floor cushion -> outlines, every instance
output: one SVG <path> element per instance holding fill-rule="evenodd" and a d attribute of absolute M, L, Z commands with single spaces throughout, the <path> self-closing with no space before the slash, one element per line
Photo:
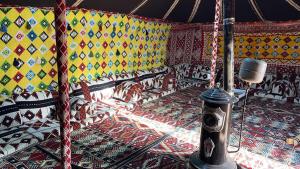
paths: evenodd
<path fill-rule="evenodd" d="M 47 119 L 39 119 L 39 120 L 32 122 L 32 121 L 24 123 L 24 126 L 28 127 L 26 131 L 31 134 L 38 138 L 38 139 L 42 141 L 45 140 L 55 137 L 59 136 L 60 134 L 60 125 L 59 121 L 55 120 Z"/>
<path fill-rule="evenodd" d="M 14 127 L 0 131 L 0 158 L 4 156 L 6 156 L 15 152 L 21 150 L 34 144 L 38 142 L 38 139 L 36 138 L 32 135 L 26 132 L 27 128 L 28 127 L 24 127 L 20 126 L 21 127 Z"/>
<path fill-rule="evenodd" d="M 19 109 L 12 98 L 4 98 L 0 100 L 0 130 L 1 130 L 22 125 L 22 120 L 21 115 Z"/>
<path fill-rule="evenodd" d="M 55 114 L 56 109 L 56 105 L 55 107 L 56 102 L 52 95 L 52 93 L 48 91 L 42 91 L 38 92 L 31 92 L 33 93 L 25 92 L 14 96 L 15 101 L 19 108 L 22 118 L 23 122 L 31 121 L 35 121 L 35 120 L 47 118 L 54 114 Z"/>

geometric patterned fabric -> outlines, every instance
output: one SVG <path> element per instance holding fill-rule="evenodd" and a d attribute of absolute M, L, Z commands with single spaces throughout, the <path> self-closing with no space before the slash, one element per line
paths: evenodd
<path fill-rule="evenodd" d="M 269 24 L 251 23 L 246 24 L 240 23 L 235 24 L 235 34 L 234 41 L 235 39 L 234 48 L 236 61 L 247 57 L 261 59 L 274 64 L 286 64 L 291 65 L 300 63 L 300 55 L 299 51 L 300 41 L 299 24 L 291 22 L 287 22 L 282 24 L 278 23 Z M 179 25 L 172 28 L 167 46 L 167 60 L 169 65 L 174 65 L 182 63 L 188 63 L 197 64 L 203 60 L 207 60 L 210 61 L 212 56 L 212 52 L 213 32 L 212 25 L 206 25 L 202 24 L 196 25 L 190 25 Z M 218 62 L 222 61 L 223 55 L 224 39 L 222 29 L 218 36 Z"/>
<path fill-rule="evenodd" d="M 22 119 L 19 109 L 18 109 L 16 104 L 13 99 L 9 98 L 1 98 L 0 96 L 0 130 L 1 130 L 22 125 L 23 122 Z"/>
<path fill-rule="evenodd" d="M 119 73 L 122 71 L 126 71 L 130 72 L 136 70 L 148 69 L 161 66 L 165 63 L 167 37 L 169 36 L 170 24 L 161 23 L 154 21 L 148 21 L 121 14 L 104 13 L 98 10 L 73 10 L 67 11 L 68 33 L 68 54 L 69 82 L 77 82 L 84 79 L 88 80 L 95 79 L 100 76 Z M 41 91 L 41 90 L 57 88 L 57 67 L 55 38 L 54 19 L 54 15 L 53 11 L 45 9 L 21 7 L 20 8 L 0 7 L 0 23 L 7 27 L 7 32 L 0 32 L 0 93 L 8 95 L 11 95 L 13 91 L 19 91 L 23 89 L 30 91 Z"/>
<path fill-rule="evenodd" d="M 247 57 L 261 59 L 268 61 L 268 63 L 277 63 L 300 64 L 300 54 L 299 50 L 300 46 L 300 32 L 276 33 L 269 33 L 264 32 L 260 33 L 235 33 L 235 43 L 234 48 L 235 54 L 235 58 L 249 58 Z M 210 57 L 212 48 L 211 49 L 212 38 L 212 34 L 209 32 L 203 32 L 203 45 L 204 43 L 203 57 Z M 223 53 L 224 39 L 220 32 L 218 39 L 218 53 L 219 59 L 223 59 Z"/>
<path fill-rule="evenodd" d="M 201 99 L 198 97 L 203 89 L 199 88 L 188 88 L 146 104 L 142 105 L 142 109 L 137 109 L 132 112 L 121 112 L 85 128 L 78 130 L 72 132 L 72 164 L 79 167 L 90 168 L 126 168 L 130 169 L 139 168 L 188 168 L 190 155 L 198 149 L 201 123 Z M 300 120 L 299 111 L 299 106 L 293 104 L 280 102 L 270 99 L 253 97 L 249 97 L 248 104 L 245 116 L 245 127 L 242 135 L 241 150 L 237 153 L 229 154 L 243 169 L 250 168 L 257 169 L 278 168 L 298 168 L 300 164 L 300 146 L 293 147 L 286 144 L 285 139 L 288 137 L 294 137 L 300 134 L 299 125 Z M 30 162 L 38 166 L 55 164 L 54 156 L 59 158 L 60 150 L 60 141 L 57 137 L 39 144 L 39 147 L 53 156 L 42 155 L 38 152 L 29 154 L 26 150 L 4 158 L 4 164 L 9 165 L 14 165 L 22 159 L 34 160 Z M 235 109 L 232 114 L 232 132 L 230 136 L 230 145 L 235 146 L 238 142 L 239 130 L 241 113 L 239 109 Z M 38 146 L 33 147 L 27 150 L 30 152 Z M 23 165 L 30 166 L 25 160 Z M 39 158 L 31 159 L 40 154 Z M 265 105 L 264 109 L 260 108 Z"/>

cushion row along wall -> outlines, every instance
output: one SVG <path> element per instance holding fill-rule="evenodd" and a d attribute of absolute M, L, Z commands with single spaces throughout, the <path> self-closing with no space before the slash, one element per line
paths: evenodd
<path fill-rule="evenodd" d="M 91 10 L 80 9 L 67 11 L 68 31 L 69 78 L 69 82 L 77 82 L 83 79 L 91 80 L 103 75 L 115 74 L 126 71 L 142 70 L 160 66 L 164 64 L 166 56 L 166 45 L 171 25 L 154 21 L 148 21 L 121 14 L 114 14 Z M 56 88 L 57 84 L 57 69 L 54 22 L 54 14 L 52 10 L 22 7 L 13 8 L 7 7 L 0 7 L 0 21 L 1 25 L 0 34 L 0 93 L 8 95 L 15 91 L 26 89 L 29 91 L 40 91 L 42 90 Z"/>

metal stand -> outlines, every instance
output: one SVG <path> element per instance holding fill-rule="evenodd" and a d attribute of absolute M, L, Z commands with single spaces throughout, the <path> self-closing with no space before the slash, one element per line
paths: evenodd
<path fill-rule="evenodd" d="M 193 153 L 190 157 L 190 163 L 194 168 L 199 169 L 238 169 L 238 167 L 237 165 L 231 158 L 227 157 L 227 159 L 223 164 L 219 165 L 211 165 L 200 160 L 199 153 L 200 155 L 199 151 L 197 151 Z"/>

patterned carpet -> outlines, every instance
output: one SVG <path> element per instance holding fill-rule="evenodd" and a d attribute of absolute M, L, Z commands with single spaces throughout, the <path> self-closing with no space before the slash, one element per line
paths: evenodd
<path fill-rule="evenodd" d="M 197 88 L 191 88 L 170 95 L 146 104 L 140 109 L 133 112 L 122 111 L 109 119 L 72 133 L 72 160 L 73 168 L 100 168 L 135 169 L 140 168 L 179 169 L 192 168 L 189 165 L 189 158 L 190 154 L 198 149 L 199 143 L 199 133 L 201 125 L 201 101 L 198 97 L 202 91 Z M 262 169 L 273 168 L 300 168 L 300 146 L 294 148 L 288 145 L 284 142 L 287 137 L 292 137 L 300 134 L 300 105 L 282 103 L 277 101 L 255 97 L 250 97 L 248 103 L 242 140 L 242 148 L 238 153 L 230 154 L 233 159 L 244 168 Z M 54 138 L 3 159 L 0 159 L 0 168 L 60 168 L 60 139 Z M 238 144 L 238 137 L 241 112 L 235 109 L 232 116 L 233 118 L 233 127 L 229 145 L 233 146 Z"/>

